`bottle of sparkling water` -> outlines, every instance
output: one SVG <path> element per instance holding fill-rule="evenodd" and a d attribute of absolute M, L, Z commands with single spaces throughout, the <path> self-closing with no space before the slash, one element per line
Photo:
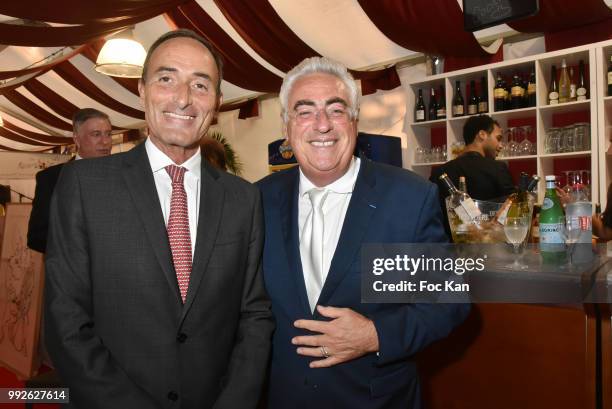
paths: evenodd
<path fill-rule="evenodd" d="M 556 178 L 553 174 L 545 176 L 546 184 L 546 191 L 539 217 L 539 230 L 540 250 L 543 262 L 550 264 L 559 264 L 564 263 L 566 259 L 564 233 L 565 235 L 565 218 L 564 213 L 555 189 L 555 182 Z"/>

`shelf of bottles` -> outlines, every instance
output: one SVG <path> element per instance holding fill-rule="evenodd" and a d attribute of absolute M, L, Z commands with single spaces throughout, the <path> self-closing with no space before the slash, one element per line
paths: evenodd
<path fill-rule="evenodd" d="M 423 155 L 417 152 L 444 149 L 449 160 L 460 154 L 463 126 L 469 116 L 484 113 L 492 116 L 503 129 L 503 150 L 498 158 L 507 162 L 512 174 L 516 179 L 521 171 L 539 175 L 541 179 L 550 174 L 558 175 L 559 185 L 567 185 L 566 174 L 570 171 L 581 171 L 581 175 L 589 174 L 589 193 L 593 201 L 605 203 L 605 192 L 612 179 L 612 96 L 608 96 L 608 75 L 612 52 L 612 40 L 428 77 L 408 85 L 408 112 L 412 112 L 408 135 L 408 167 L 428 179 L 432 166 L 441 164 L 439 156 L 431 155 L 432 161 L 422 160 Z M 537 198 L 542 202 L 545 189 L 542 181 Z M 440 119 L 438 111 L 446 115 Z"/>

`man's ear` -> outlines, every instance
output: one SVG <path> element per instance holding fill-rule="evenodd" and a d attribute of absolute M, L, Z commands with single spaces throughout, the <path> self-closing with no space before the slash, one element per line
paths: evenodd
<path fill-rule="evenodd" d="M 477 137 L 480 142 L 484 142 L 486 139 L 488 134 L 483 130 L 480 130 L 477 135 Z"/>
<path fill-rule="evenodd" d="M 145 107 L 145 84 L 142 78 L 138 80 L 138 86 L 139 96 L 140 102 L 143 108 Z"/>

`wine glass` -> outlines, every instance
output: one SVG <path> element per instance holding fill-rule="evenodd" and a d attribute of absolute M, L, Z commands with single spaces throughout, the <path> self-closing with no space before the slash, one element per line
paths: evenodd
<path fill-rule="evenodd" d="M 581 234 L 581 222 L 579 216 L 566 216 L 565 221 L 565 229 L 563 234 L 567 248 L 569 259 L 569 265 L 572 266 L 572 258 L 575 246 Z"/>
<path fill-rule="evenodd" d="M 529 217 L 525 216 L 518 217 L 507 217 L 504 227 L 504 232 L 508 243 L 513 245 L 514 262 L 505 267 L 515 270 L 524 270 L 528 268 L 527 264 L 522 263 L 520 252 L 521 246 L 527 235 L 529 228 Z"/>
<path fill-rule="evenodd" d="M 518 148 L 519 150 L 519 145 L 516 141 L 514 137 L 516 132 L 514 127 L 510 127 L 507 131 L 508 139 L 508 156 L 517 156 L 519 155 Z"/>

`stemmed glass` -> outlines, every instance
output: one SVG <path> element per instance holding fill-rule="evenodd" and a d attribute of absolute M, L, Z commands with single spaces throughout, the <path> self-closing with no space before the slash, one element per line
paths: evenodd
<path fill-rule="evenodd" d="M 528 268 L 528 266 L 522 262 L 520 254 L 521 245 L 526 238 L 529 228 L 529 216 L 523 216 L 519 217 L 507 217 L 504 227 L 504 232 L 508 243 L 513 245 L 514 262 L 505 267 L 515 270 L 524 270 Z"/>
<path fill-rule="evenodd" d="M 516 156 L 519 154 L 518 151 L 519 145 L 516 141 L 514 137 L 515 135 L 515 129 L 514 127 L 510 127 L 507 131 L 508 139 L 508 156 Z"/>
<path fill-rule="evenodd" d="M 532 148 L 532 143 L 529 141 L 528 136 L 531 132 L 531 126 L 525 126 L 517 128 L 517 131 L 519 131 L 519 137 L 521 133 L 523 136 L 523 140 L 520 142 L 519 147 L 519 155 L 521 155 L 526 156 L 531 154 Z"/>
<path fill-rule="evenodd" d="M 569 265 L 572 266 L 572 258 L 575 246 L 581 234 L 580 216 L 566 216 L 565 221 L 565 230 L 563 234 L 567 248 L 569 257 Z"/>

